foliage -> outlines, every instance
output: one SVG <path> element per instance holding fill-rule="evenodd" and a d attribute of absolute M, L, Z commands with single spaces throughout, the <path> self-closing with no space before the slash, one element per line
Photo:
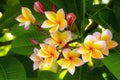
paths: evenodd
<path fill-rule="evenodd" d="M 37 42 L 41 43 L 49 36 L 49 32 L 46 28 L 42 33 L 42 30 L 38 28 L 43 22 L 46 18 L 44 14 L 38 13 L 34 11 L 33 7 L 34 3 L 37 0 L 2 0 L 0 4 L 0 11 L 3 15 L 0 19 L 0 71 L 0 80 L 120 80 L 120 73 L 119 75 L 120 69 L 120 59 L 119 61 L 120 55 L 120 47 L 119 45 L 114 49 L 109 51 L 109 56 L 105 56 L 103 60 L 94 60 L 94 59 L 90 62 L 85 63 L 84 65 L 76 68 L 74 75 L 72 75 L 68 72 L 67 72 L 63 74 L 64 71 L 59 66 L 55 64 L 58 67 L 54 68 L 55 67 L 45 69 L 43 70 L 37 70 L 33 71 L 33 63 L 29 58 L 32 53 L 34 53 L 34 47 L 39 48 L 38 44 L 36 45 L 31 42 L 31 39 L 35 39 Z M 116 40 L 119 44 L 120 38 L 120 30 L 119 32 L 120 26 L 120 9 L 120 5 L 119 0 L 110 0 L 110 2 L 106 4 L 102 4 L 104 3 L 100 2 L 104 0 L 97 0 L 99 3 L 100 4 L 96 4 L 95 0 L 38 0 L 43 4 L 45 11 L 51 11 L 51 5 L 54 4 L 56 8 L 56 11 L 62 7 L 66 15 L 67 14 L 73 12 L 76 16 L 76 20 L 72 26 L 72 30 L 71 30 L 74 35 L 72 35 L 75 39 L 75 40 L 81 44 L 82 44 L 84 39 L 87 35 L 92 33 L 96 31 L 100 31 L 101 32 L 103 28 L 104 29 L 110 29 L 114 35 L 113 40 Z M 24 27 L 20 27 L 17 25 L 19 25 L 17 21 L 15 20 L 17 16 L 21 14 L 21 7 L 28 7 L 32 12 L 36 19 L 38 26 L 32 25 L 30 25 L 30 29 L 28 30 L 24 30 Z M 71 47 L 72 50 L 75 47 L 80 45 L 78 44 L 74 45 L 74 43 L 73 43 Z M 102 27 L 102 29 L 100 27 L 99 29 L 100 24 Z M 78 36 L 76 40 L 76 36 L 76 35 Z M 74 40 L 71 42 L 71 43 L 75 41 Z M 55 69 L 56 70 L 51 70 L 51 69 Z M 48 36 L 44 35 L 48 34 Z M 43 33 L 46 32 L 46 34 Z M 59 77 L 62 76 L 62 78 Z"/>

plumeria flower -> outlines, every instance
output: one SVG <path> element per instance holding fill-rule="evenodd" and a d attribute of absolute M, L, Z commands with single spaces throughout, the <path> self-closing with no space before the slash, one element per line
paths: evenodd
<path fill-rule="evenodd" d="M 60 9 L 56 12 L 58 13 L 52 12 L 54 11 L 49 11 L 45 12 L 45 16 L 49 19 L 47 20 L 45 20 L 41 26 L 43 28 L 52 28 L 48 31 L 50 31 L 50 33 L 55 33 L 58 29 L 63 30 L 67 27 L 67 21 L 65 19 L 65 14 L 63 10 L 64 9 Z"/>
<path fill-rule="evenodd" d="M 61 63 L 62 69 L 65 69 L 65 67 L 68 71 L 69 72 L 73 75 L 75 71 L 75 67 L 78 66 L 79 66 L 83 65 L 84 61 L 83 63 L 82 59 L 79 58 L 80 56 L 79 52 L 78 54 L 76 50 L 71 50 L 68 48 L 67 48 L 62 51 L 64 58 L 63 60 L 62 58 L 62 65 Z"/>
<path fill-rule="evenodd" d="M 118 44 L 116 41 L 112 40 L 113 34 L 112 36 L 112 32 L 108 29 L 107 29 L 105 30 L 100 34 L 101 33 L 97 32 L 93 33 L 93 37 L 94 36 L 99 40 L 104 40 L 106 42 L 106 46 L 108 46 L 104 49 L 103 54 L 107 56 L 108 56 L 109 52 L 109 49 L 111 49 L 117 46 Z"/>
<path fill-rule="evenodd" d="M 36 48 L 34 48 L 34 52 L 30 57 L 30 59 L 34 62 L 33 66 L 33 70 L 35 70 L 39 68 L 40 69 L 42 69 L 43 65 L 42 67 L 42 63 L 44 63 L 44 61 L 42 57 L 38 56 L 39 50 Z"/>
<path fill-rule="evenodd" d="M 77 51 L 81 54 L 82 54 L 83 61 L 86 62 L 90 61 L 91 59 L 91 57 L 97 59 L 102 59 L 103 57 L 103 52 L 102 54 L 103 51 L 106 47 L 106 42 L 103 40 L 97 40 L 96 37 L 92 36 L 93 35 L 88 35 L 85 39 L 83 44 L 80 48 L 79 47 Z"/>
<path fill-rule="evenodd" d="M 59 53 L 57 51 L 55 46 L 53 45 L 44 44 L 40 44 L 41 49 L 39 51 L 39 55 L 38 53 L 39 56 L 44 58 L 45 60 L 45 61 L 48 65 L 49 67 L 53 62 L 53 61 L 57 60 L 58 56 L 59 58 Z"/>
<path fill-rule="evenodd" d="M 69 41 L 70 41 L 71 36 L 71 32 L 70 31 L 66 31 L 61 33 L 58 31 L 53 34 L 51 34 L 51 38 L 47 38 L 47 39 L 43 41 L 48 44 L 52 44 L 56 46 L 60 46 L 58 47 L 60 48 L 64 47 L 67 43 Z"/>
<path fill-rule="evenodd" d="M 33 25 L 35 22 L 35 18 L 32 14 L 29 8 L 23 7 L 22 8 L 22 14 L 17 17 L 16 19 L 19 23 L 20 22 L 19 26 L 23 26 L 24 25 L 25 30 L 28 30 L 29 29 L 29 25 L 32 23 Z"/>

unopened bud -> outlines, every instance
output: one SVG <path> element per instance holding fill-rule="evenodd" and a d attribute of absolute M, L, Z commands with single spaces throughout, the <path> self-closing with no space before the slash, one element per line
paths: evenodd
<path fill-rule="evenodd" d="M 42 5 L 43 4 L 38 1 L 36 1 L 35 3 L 34 1 L 34 6 L 33 6 L 35 11 L 40 13 L 44 14 L 45 10 L 44 12 L 44 6 Z"/>
<path fill-rule="evenodd" d="M 76 19 L 76 17 L 74 13 L 68 13 L 66 16 L 68 25 L 72 25 Z"/>
<path fill-rule="evenodd" d="M 38 45 L 39 44 L 36 40 L 32 38 L 31 40 L 30 38 L 31 43 L 35 45 Z"/>
<path fill-rule="evenodd" d="M 52 11 L 54 11 L 55 13 L 56 7 L 53 3 L 52 6 Z"/>

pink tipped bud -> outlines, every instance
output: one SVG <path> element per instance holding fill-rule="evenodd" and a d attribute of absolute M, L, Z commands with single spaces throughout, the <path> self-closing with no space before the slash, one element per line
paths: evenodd
<path fill-rule="evenodd" d="M 52 6 L 52 11 L 54 11 L 55 13 L 56 7 L 53 3 Z"/>
<path fill-rule="evenodd" d="M 38 45 L 39 44 L 36 40 L 32 38 L 31 40 L 30 38 L 31 43 L 35 45 Z"/>
<path fill-rule="evenodd" d="M 44 14 L 45 10 L 44 12 L 44 6 L 42 5 L 43 4 L 38 1 L 36 1 L 35 3 L 34 1 L 34 6 L 33 6 L 35 11 L 40 13 Z"/>
<path fill-rule="evenodd" d="M 76 19 L 76 17 L 74 13 L 69 13 L 66 15 L 67 19 L 67 23 L 70 25 L 72 25 Z"/>

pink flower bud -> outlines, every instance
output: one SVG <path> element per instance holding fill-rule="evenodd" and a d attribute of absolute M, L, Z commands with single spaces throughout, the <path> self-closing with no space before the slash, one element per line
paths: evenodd
<path fill-rule="evenodd" d="M 70 25 L 72 25 L 76 19 L 76 17 L 74 13 L 69 13 L 66 15 L 67 19 L 67 23 Z"/>
<path fill-rule="evenodd" d="M 53 3 L 52 6 L 52 11 L 54 11 L 55 13 L 56 7 Z"/>
<path fill-rule="evenodd" d="M 36 1 L 35 3 L 34 1 L 34 6 L 33 6 L 35 11 L 40 13 L 44 14 L 45 10 L 44 12 L 44 6 L 42 5 L 43 4 L 38 1 Z"/>
<path fill-rule="evenodd" d="M 32 38 L 31 40 L 30 38 L 31 43 L 35 45 L 38 45 L 39 44 L 36 40 Z"/>

